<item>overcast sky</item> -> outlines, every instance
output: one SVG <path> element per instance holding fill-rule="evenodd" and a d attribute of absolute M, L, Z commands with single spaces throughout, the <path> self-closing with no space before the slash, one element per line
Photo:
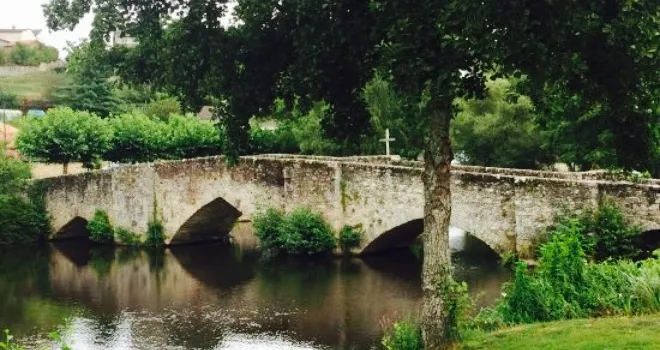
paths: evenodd
<path fill-rule="evenodd" d="M 59 49 L 61 56 L 66 45 L 67 41 L 78 42 L 82 38 L 87 38 L 89 34 L 92 19 L 90 15 L 86 16 L 73 31 L 64 31 L 52 32 L 47 29 L 46 23 L 41 6 L 49 0 L 0 0 L 0 28 L 12 28 L 12 26 L 22 29 L 42 29 L 42 33 L 38 37 L 41 42 Z"/>

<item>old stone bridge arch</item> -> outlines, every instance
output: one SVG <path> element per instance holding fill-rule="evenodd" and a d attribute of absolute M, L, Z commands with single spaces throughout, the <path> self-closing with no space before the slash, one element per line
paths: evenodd
<path fill-rule="evenodd" d="M 283 155 L 242 156 L 238 166 L 229 168 L 222 157 L 214 157 L 124 166 L 102 171 L 44 179 L 46 206 L 51 216 L 52 238 L 68 237 L 75 234 L 98 209 L 105 210 L 114 226 L 125 228 L 137 233 L 145 233 L 149 222 L 156 219 L 163 223 L 167 244 L 179 244 L 222 238 L 237 219 L 250 221 L 254 214 L 272 206 L 288 211 L 304 206 L 321 213 L 337 230 L 344 225 L 359 226 L 364 230 L 363 242 L 356 252 L 371 253 L 404 245 L 420 232 L 423 214 L 423 197 L 421 177 L 421 164 L 382 157 L 310 157 Z M 474 235 L 499 253 L 510 251 L 526 256 L 537 241 L 543 238 L 544 230 L 560 209 L 595 208 L 607 197 L 615 201 L 629 218 L 647 230 L 660 230 L 660 180 L 647 180 L 637 183 L 610 181 L 601 173 L 558 173 L 523 170 L 474 167 L 454 167 L 452 175 L 452 211 L 451 224 Z"/>

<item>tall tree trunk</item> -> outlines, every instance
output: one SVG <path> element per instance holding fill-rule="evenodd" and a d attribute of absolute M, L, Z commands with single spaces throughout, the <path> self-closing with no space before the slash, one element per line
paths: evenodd
<path fill-rule="evenodd" d="M 449 333 L 452 325 L 448 324 L 447 297 L 451 297 L 447 287 L 451 285 L 451 266 L 448 233 L 451 210 L 450 175 L 450 167 L 453 156 L 449 134 L 449 128 L 451 116 L 451 109 L 450 104 L 431 106 L 424 156 L 425 164 L 423 177 L 425 201 L 424 212 L 424 254 L 422 276 L 423 299 L 421 321 L 421 328 L 424 342 L 427 349 L 442 349 L 450 342 Z"/>
<path fill-rule="evenodd" d="M 67 175 L 68 173 L 68 167 L 69 163 L 68 162 L 64 162 L 66 163 L 63 163 L 63 175 Z"/>

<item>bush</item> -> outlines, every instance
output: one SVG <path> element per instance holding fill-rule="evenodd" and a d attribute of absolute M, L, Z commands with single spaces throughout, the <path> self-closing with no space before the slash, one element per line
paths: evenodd
<path fill-rule="evenodd" d="M 332 106 L 324 102 L 316 102 L 310 111 L 303 115 L 297 116 L 292 123 L 292 132 L 298 144 L 301 153 L 305 154 L 324 155 L 333 155 L 339 153 L 339 145 L 329 138 L 325 136 L 322 126 L 322 121 L 326 120 L 332 112 Z"/>
<path fill-rule="evenodd" d="M 47 232 L 44 226 L 43 218 L 38 208 L 33 203 L 22 198 L 16 195 L 3 195 L 0 195 L 0 245 L 10 245 L 24 243 L 32 243 L 37 241 Z"/>
<path fill-rule="evenodd" d="M 273 208 L 269 208 L 264 213 L 255 215 L 253 220 L 254 232 L 260 243 L 260 248 L 265 251 L 271 253 L 275 253 L 279 251 L 284 244 L 280 230 L 283 225 L 285 217 L 284 212 Z"/>
<path fill-rule="evenodd" d="M 85 112 L 78 112 L 66 107 L 52 108 L 44 118 L 31 119 L 20 132 L 16 141 L 17 148 L 23 155 L 37 158 L 50 163 L 62 163 L 66 175 L 69 162 L 79 161 L 87 168 L 93 168 L 100 164 L 101 157 L 110 146 L 111 132 L 104 121 L 95 115 Z"/>
<path fill-rule="evenodd" d="M 599 261 L 610 259 L 635 259 L 640 257 L 642 253 L 640 236 L 642 229 L 628 223 L 619 208 L 607 200 L 595 212 L 588 211 L 580 215 L 563 215 L 558 218 L 557 223 L 549 235 L 578 235 L 584 251 L 589 258 Z"/>
<path fill-rule="evenodd" d="M 105 211 L 97 209 L 92 220 L 88 222 L 87 228 L 90 234 L 90 239 L 94 242 L 102 244 L 109 244 L 114 243 L 114 230 Z"/>
<path fill-rule="evenodd" d="M 9 52 L 9 62 L 16 65 L 27 66 L 37 66 L 41 63 L 49 63 L 57 60 L 59 56 L 58 49 L 41 44 L 34 46 L 19 44 Z"/>
<path fill-rule="evenodd" d="M 291 255 L 305 255 L 309 256 L 325 253 L 333 249 L 336 244 L 332 230 L 328 223 L 318 214 L 313 213 L 308 209 L 301 208 L 295 210 L 290 215 L 285 215 L 281 212 L 273 209 L 269 209 L 263 214 L 255 216 L 254 220 L 255 234 L 259 238 L 262 249 L 275 253 L 285 253 Z"/>
<path fill-rule="evenodd" d="M 581 236 L 574 232 L 552 236 L 550 241 L 542 246 L 541 258 L 537 269 L 530 273 L 524 263 L 518 262 L 513 281 L 505 285 L 503 298 L 498 304 L 497 309 L 505 323 L 513 324 L 618 314 L 629 315 L 656 312 L 660 310 L 660 256 L 635 263 L 628 260 L 587 263 L 581 243 Z"/>
<path fill-rule="evenodd" d="M 153 161 L 162 157 L 166 141 L 166 126 L 164 123 L 154 120 L 143 114 L 124 114 L 109 119 L 108 123 L 112 133 L 111 146 L 103 157 L 109 161 L 130 163 L 139 162 Z"/>
<path fill-rule="evenodd" d="M 109 119 L 109 124 L 112 131 L 112 146 L 105 155 L 105 159 L 117 162 L 137 162 L 154 161 L 160 159 L 176 159 L 196 157 L 218 154 L 221 148 L 220 134 L 213 124 L 190 117 L 172 115 L 167 122 L 150 118 L 144 114 L 138 113 L 128 113 Z"/>
<path fill-rule="evenodd" d="M 397 321 L 389 327 L 384 330 L 385 332 L 381 342 L 384 347 L 389 350 L 416 350 L 423 349 L 423 345 L 421 331 L 415 324 L 409 321 Z"/>
<path fill-rule="evenodd" d="M 285 121 L 280 123 L 279 127 L 275 130 L 264 130 L 255 125 L 250 128 L 250 143 L 251 153 L 255 154 L 274 153 L 296 153 L 300 152 L 298 145 L 293 133 L 290 122 Z"/>
<path fill-rule="evenodd" d="M 0 195 L 14 195 L 18 194 L 26 188 L 27 183 L 31 176 L 30 165 L 17 159 L 10 158 L 5 155 L 3 150 L 0 150 Z"/>
<path fill-rule="evenodd" d="M 353 227 L 346 225 L 342 227 L 339 233 L 339 243 L 343 250 L 348 250 L 351 248 L 359 246 L 362 236 L 362 230 L 361 226 Z"/>
<path fill-rule="evenodd" d="M 199 157 L 219 154 L 221 149 L 221 142 L 219 132 L 211 122 L 203 121 L 193 117 L 173 115 L 169 118 L 165 132 L 166 143 L 164 151 L 167 158 L 177 159 Z"/>
<path fill-rule="evenodd" d="M 48 218 L 36 190 L 38 185 L 28 186 L 28 180 L 31 176 L 29 166 L 18 160 L 9 158 L 0 152 L 0 245 L 7 244 L 30 243 L 34 242 L 47 234 L 49 226 Z"/>
<path fill-rule="evenodd" d="M 0 91 L 0 109 L 16 109 L 20 107 L 19 97 L 15 94 L 10 92 Z"/>
<path fill-rule="evenodd" d="M 157 220 L 153 220 L 148 223 L 148 227 L 147 231 L 146 238 L 144 245 L 152 247 L 159 247 L 164 246 L 165 242 L 164 228 L 161 222 Z"/>
<path fill-rule="evenodd" d="M 122 228 L 114 228 L 114 234 L 117 238 L 119 242 L 124 245 L 129 246 L 140 246 L 142 243 L 139 235 L 126 229 Z"/>
<path fill-rule="evenodd" d="M 148 116 L 152 118 L 157 119 L 161 121 L 167 121 L 171 115 L 180 115 L 182 111 L 180 103 L 176 98 L 171 97 L 167 97 L 161 99 L 150 102 L 144 106 L 144 113 Z"/>

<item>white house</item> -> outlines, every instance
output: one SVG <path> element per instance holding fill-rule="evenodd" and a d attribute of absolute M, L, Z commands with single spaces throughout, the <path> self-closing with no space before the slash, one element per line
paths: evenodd
<path fill-rule="evenodd" d="M 138 41 L 134 38 L 129 36 L 123 35 L 121 31 L 115 31 L 110 33 L 109 40 L 107 40 L 107 45 L 110 47 L 119 46 L 123 46 L 131 48 L 138 45 Z"/>
<path fill-rule="evenodd" d="M 24 29 L 18 29 L 14 28 L 8 29 L 4 29 L 0 28 L 0 48 L 9 48 L 14 46 L 19 43 L 27 45 L 38 43 L 37 37 L 42 30 Z"/>

